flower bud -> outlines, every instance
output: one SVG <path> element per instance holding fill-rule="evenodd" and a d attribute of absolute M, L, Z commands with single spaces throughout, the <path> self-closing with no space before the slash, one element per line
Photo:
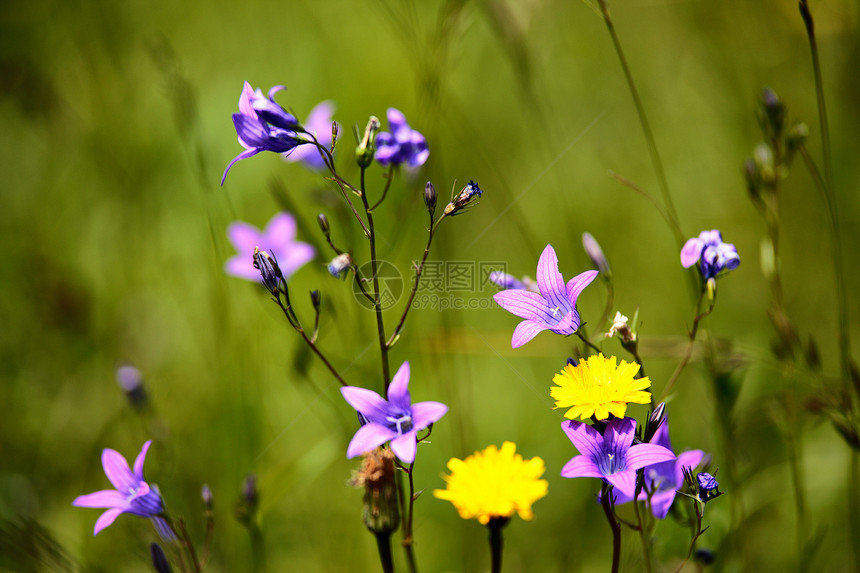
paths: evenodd
<path fill-rule="evenodd" d="M 201 498 L 207 511 L 211 511 L 213 507 L 213 495 L 211 490 L 208 485 L 204 484 L 201 489 Z"/>
<path fill-rule="evenodd" d="M 344 277 L 346 272 L 352 265 L 352 256 L 348 253 L 342 253 L 331 260 L 328 266 L 329 273 L 336 278 Z"/>
<path fill-rule="evenodd" d="M 643 438 L 644 442 L 649 443 L 665 419 L 665 403 L 661 402 L 651 413 L 647 422 L 646 423 Z"/>
<path fill-rule="evenodd" d="M 786 112 L 785 107 L 775 92 L 769 88 L 765 88 L 762 93 L 762 97 L 759 108 L 759 120 L 762 130 L 768 138 L 781 138 L 784 129 Z"/>
<path fill-rule="evenodd" d="M 375 152 L 374 141 L 376 132 L 380 129 L 380 121 L 376 116 L 371 116 L 365 129 L 364 134 L 356 149 L 356 161 L 359 167 L 363 169 L 368 167 L 373 161 Z"/>
<path fill-rule="evenodd" d="M 435 188 L 429 180 L 425 186 L 424 195 L 424 201 L 426 205 L 431 216 L 432 217 L 435 212 L 437 201 L 437 196 Z"/>
<path fill-rule="evenodd" d="M 481 197 L 483 191 L 479 188 L 478 184 L 471 180 L 461 191 L 456 198 L 445 207 L 444 214 L 447 215 L 455 215 L 470 205 L 477 198 Z"/>
<path fill-rule="evenodd" d="M 706 290 L 707 298 L 709 302 L 713 302 L 715 298 L 716 294 L 716 281 L 714 277 L 709 277 L 706 282 Z"/>
<path fill-rule="evenodd" d="M 115 375 L 118 384 L 125 394 L 131 406 L 136 410 L 140 411 L 146 408 L 148 404 L 148 396 L 144 384 L 143 376 L 139 370 L 133 366 L 129 365 L 123 365 L 118 368 Z"/>
<path fill-rule="evenodd" d="M 330 227 L 329 222 L 326 216 L 322 213 L 318 215 L 317 220 L 320 228 L 325 237 L 329 239 L 330 233 Z"/>
<path fill-rule="evenodd" d="M 254 519 L 259 503 L 259 493 L 257 487 L 257 482 L 255 474 L 248 474 L 243 481 L 240 500 L 235 507 L 234 513 L 236 520 L 246 526 L 250 526 Z"/>
<path fill-rule="evenodd" d="M 310 291 L 310 297 L 312 304 L 313 308 L 318 312 L 321 304 L 321 294 L 319 290 Z"/>
<path fill-rule="evenodd" d="M 156 543 L 152 543 L 150 546 L 151 557 L 154 569 L 158 573 L 172 573 L 172 570 L 168 560 L 161 546 Z"/>
<path fill-rule="evenodd" d="M 266 288 L 273 296 L 278 297 L 280 290 L 280 282 L 284 278 L 275 258 L 264 251 L 260 251 L 258 247 L 255 247 L 253 257 L 254 261 L 252 265 L 260 271 L 263 283 Z"/>
<path fill-rule="evenodd" d="M 582 236 L 582 242 L 584 250 L 591 261 L 601 274 L 605 281 L 611 278 L 611 270 L 608 262 L 599 244 L 590 233 L 586 232 Z"/>
<path fill-rule="evenodd" d="M 375 534 L 393 533 L 398 528 L 400 520 L 396 483 L 395 478 L 394 455 L 390 449 L 377 448 L 365 455 L 361 467 L 351 481 L 352 485 L 365 488 L 363 514 L 363 521 L 366 527 Z"/>

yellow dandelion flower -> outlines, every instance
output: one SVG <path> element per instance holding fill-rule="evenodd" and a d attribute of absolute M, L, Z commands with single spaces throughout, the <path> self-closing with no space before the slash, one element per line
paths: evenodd
<path fill-rule="evenodd" d="M 453 458 L 446 464 L 452 475 L 443 475 L 448 487 L 444 490 L 434 490 L 434 496 L 451 502 L 463 519 L 477 518 L 480 523 L 486 525 L 493 517 L 510 517 L 516 511 L 522 519 L 531 520 L 533 515 L 530 505 L 547 494 L 548 481 L 539 479 L 545 470 L 544 462 L 539 456 L 526 461 L 516 452 L 516 443 L 504 442 L 500 450 L 492 444 L 482 451 L 476 452 L 464 460 Z"/>
<path fill-rule="evenodd" d="M 616 366 L 616 357 L 605 358 L 601 353 L 581 361 L 578 366 L 566 365 L 562 371 L 554 376 L 553 381 L 557 386 L 550 387 L 551 395 L 556 401 L 555 408 L 570 408 L 563 416 L 572 420 L 578 417 L 585 421 L 593 415 L 599 420 L 607 419 L 610 414 L 620 418 L 624 417 L 628 403 L 646 404 L 650 402 L 650 393 L 644 390 L 652 385 L 648 377 L 637 379 L 633 378 L 640 368 L 639 364 L 623 361 Z"/>

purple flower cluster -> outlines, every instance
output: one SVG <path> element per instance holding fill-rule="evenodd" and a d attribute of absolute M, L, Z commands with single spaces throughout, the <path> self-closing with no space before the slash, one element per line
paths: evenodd
<path fill-rule="evenodd" d="M 274 101 L 274 94 L 284 89 L 284 86 L 273 86 L 268 93 L 268 97 L 264 97 L 260 89 L 255 90 L 246 81 L 238 103 L 239 112 L 232 116 L 239 143 L 246 149 L 229 163 L 222 176 L 221 183 L 222 187 L 230 169 L 237 161 L 251 157 L 263 151 L 279 153 L 289 152 L 299 145 L 308 142 L 296 133 L 301 128 L 297 119 Z"/>
<path fill-rule="evenodd" d="M 417 131 L 411 129 L 403 113 L 394 108 L 388 108 L 387 115 L 390 132 L 380 132 L 376 137 L 375 141 L 376 151 L 375 158 L 381 165 L 386 166 L 390 164 L 397 165 L 405 163 L 410 167 L 418 167 L 424 164 L 429 156 L 429 151 L 425 137 Z"/>
<path fill-rule="evenodd" d="M 699 262 L 702 276 L 706 280 L 716 277 L 723 270 L 733 270 L 741 263 L 735 244 L 723 243 L 720 231 L 714 230 L 701 232 L 698 237 L 689 239 L 684 245 L 680 254 L 681 263 L 686 269 Z"/>

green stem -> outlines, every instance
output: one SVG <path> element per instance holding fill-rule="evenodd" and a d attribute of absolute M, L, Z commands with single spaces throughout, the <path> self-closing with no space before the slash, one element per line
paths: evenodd
<path fill-rule="evenodd" d="M 713 311 L 715 304 L 715 297 L 710 303 L 709 307 L 706 311 L 699 313 L 698 310 L 701 304 L 705 294 L 704 289 L 699 297 L 696 307 L 697 313 L 694 319 L 693 325 L 689 334 L 688 343 L 683 358 L 676 368 L 656 403 L 659 403 L 664 401 L 685 368 L 691 359 L 700 322 Z"/>
<path fill-rule="evenodd" d="M 814 21 L 808 6 L 807 0 L 800 0 L 799 9 L 805 25 L 810 47 L 816 90 L 820 129 L 821 129 L 825 185 L 822 189 L 828 209 L 831 229 L 831 238 L 833 246 L 834 268 L 837 291 L 837 306 L 839 330 L 839 348 L 843 376 L 847 381 L 850 377 L 850 334 L 848 321 L 847 302 L 839 225 L 833 177 L 831 144 L 828 118 L 818 48 L 814 28 Z"/>
<path fill-rule="evenodd" d="M 379 261 L 377 259 L 376 240 L 373 216 L 367 197 L 365 181 L 366 168 L 362 168 L 360 174 L 360 183 L 361 197 L 367 218 L 368 230 L 367 237 L 369 242 L 372 273 L 372 278 L 374 305 L 374 311 L 376 319 L 378 335 L 378 341 L 380 349 L 384 394 L 386 399 L 390 378 L 388 351 L 381 305 L 378 274 Z"/>
<path fill-rule="evenodd" d="M 607 0 L 599 0 L 601 11 L 624 73 L 647 143 L 652 163 L 656 173 L 670 227 L 680 248 L 684 241 L 662 163 L 654 137 L 634 81 L 610 15 Z"/>

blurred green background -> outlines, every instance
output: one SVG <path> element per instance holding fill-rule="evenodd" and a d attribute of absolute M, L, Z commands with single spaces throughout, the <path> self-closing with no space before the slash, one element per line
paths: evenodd
<path fill-rule="evenodd" d="M 205 482 L 215 494 L 216 523 L 209 571 L 251 571 L 251 546 L 246 532 L 232 515 L 245 474 L 258 475 L 268 571 L 378 571 L 374 540 L 360 522 L 362 492 L 345 485 L 359 461 L 344 459 L 356 419 L 329 373 L 310 355 L 259 286 L 223 274 L 223 265 L 233 252 L 224 232 L 229 221 L 244 220 L 261 227 L 280 209 L 289 208 L 299 220 L 299 239 L 318 245 L 317 259 L 295 275 L 290 286 L 303 321 L 313 320 L 307 290 L 321 289 L 324 301 L 320 345 L 351 384 L 379 389 L 378 358 L 372 314 L 354 303 L 350 285 L 326 275 L 329 256 L 313 218 L 326 212 L 337 243 L 366 261 L 367 246 L 339 196 L 320 176 L 267 153 L 236 164 L 223 188 L 217 185 L 223 168 L 240 150 L 230 118 L 245 79 L 255 87 L 289 86 L 277 99 L 301 119 L 322 99 L 335 99 L 342 140 L 335 154 L 343 173 L 354 180 L 352 127 L 397 106 L 428 139 L 432 155 L 422 172 L 398 178 L 377 216 L 381 255 L 408 276 L 426 241 L 423 182 L 433 180 L 443 202 L 452 188 L 474 178 L 486 192 L 479 206 L 441 226 L 430 260 L 507 261 L 509 273 L 532 275 L 544 245 L 553 244 L 566 279 L 591 267 L 579 239 L 588 230 L 600 241 L 615 273 L 615 311 L 640 312 L 643 361 L 658 393 L 680 360 L 694 306 L 675 238 L 651 204 L 609 175 L 617 172 L 659 198 L 654 169 L 615 53 L 597 8 L 589 3 L 542 0 L 311 2 L 30 1 L 7 4 L 0 19 L 0 161 L 2 165 L 0 451 L 1 568 L 13 571 L 147 571 L 154 531 L 145 521 L 126 515 L 93 539 L 98 510 L 72 508 L 75 496 L 107 487 L 99 452 L 110 446 L 132 459 L 146 439 L 153 439 L 146 470 L 175 514 L 184 516 L 198 545 L 205 530 L 199 490 Z M 797 570 L 804 554 L 814 570 L 848 570 L 852 563 L 846 504 L 850 451 L 828 422 L 802 408 L 839 374 L 836 305 L 826 210 L 807 170 L 796 162 L 782 188 L 782 270 L 788 311 L 803 340 L 816 340 L 824 374 L 787 370 L 771 354 L 770 295 L 760 268 L 759 245 L 766 226 L 748 198 L 741 165 L 761 139 L 755 109 L 763 87 L 771 86 L 787 105 L 789 117 L 810 125 L 809 150 L 820 165 L 821 141 L 808 44 L 794 1 L 618 0 L 612 12 L 659 146 L 685 236 L 716 227 L 737 247 L 743 264 L 720 284 L 717 305 L 701 336 L 731 368 L 728 385 L 740 394 L 732 410 L 721 408 L 700 351 L 676 386 L 670 410 L 674 446 L 711 452 L 726 495 L 708 506 L 701 545 L 716 551 L 715 571 Z M 577 452 L 561 431 L 548 388 L 567 357 L 580 352 L 576 339 L 545 333 L 516 352 L 509 345 L 516 318 L 499 309 L 449 310 L 413 310 L 404 335 L 392 353 L 392 367 L 411 361 L 413 400 L 443 400 L 451 409 L 418 453 L 415 546 L 421 571 L 488 571 L 485 530 L 430 494 L 442 481 L 446 461 L 510 439 L 524 456 L 544 458 L 550 494 L 536 503 L 533 523 L 514 519 L 506 531 L 506 571 L 607 571 L 612 537 L 595 497 L 598 480 L 560 478 L 560 468 Z M 832 131 L 835 179 L 849 294 L 860 286 L 854 247 L 860 243 L 858 137 L 860 130 L 860 8 L 854 0 L 813 1 Z M 114 380 L 115 367 L 127 361 L 143 371 L 153 407 L 144 417 L 131 408 Z M 799 528 L 816 551 L 799 546 L 786 429 L 797 430 L 808 511 Z M 663 570 L 675 570 L 687 549 L 689 529 L 669 519 L 659 525 L 655 552 Z M 596 281 L 579 300 L 583 320 L 596 324 L 605 304 L 605 289 Z M 638 539 L 626 531 L 622 568 L 641 568 Z M 372 167 L 368 178 L 371 196 L 383 187 L 382 168 Z M 602 350 L 629 359 L 616 340 L 606 340 Z M 465 298 L 489 298 L 494 290 L 478 285 Z M 849 324 L 857 326 L 858 306 L 851 296 Z M 786 404 L 797 404 L 797 420 L 786 421 Z M 385 315 L 390 330 L 404 301 Z M 629 414 L 644 419 L 645 406 L 630 406 Z"/>

